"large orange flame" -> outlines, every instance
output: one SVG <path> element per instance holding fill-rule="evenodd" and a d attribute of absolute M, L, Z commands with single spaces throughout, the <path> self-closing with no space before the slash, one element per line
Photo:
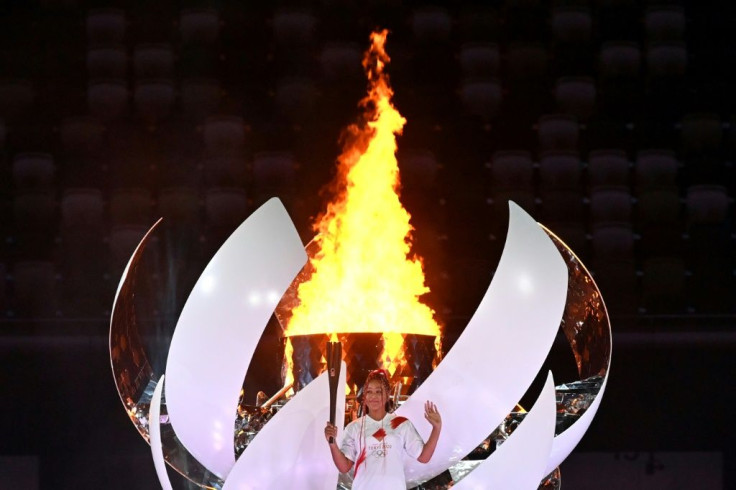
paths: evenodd
<path fill-rule="evenodd" d="M 384 334 L 383 365 L 393 373 L 403 342 L 401 333 L 431 335 L 439 342 L 440 328 L 431 309 L 419 300 L 429 290 L 425 283 L 421 258 L 411 256 L 412 228 L 409 215 L 399 200 L 399 175 L 396 136 L 400 134 L 406 121 L 390 101 L 393 93 L 384 69 L 390 59 L 385 50 L 387 30 L 371 34 L 371 46 L 365 53 L 363 64 L 369 81 L 368 94 L 360 103 L 363 113 L 361 122 L 347 127 L 343 152 L 338 159 L 337 194 L 314 225 L 318 250 L 311 260 L 312 276 L 298 287 L 298 305 L 293 310 L 285 332 L 286 336 L 341 332 L 380 332 Z M 287 344 L 287 360 L 291 348 Z"/>

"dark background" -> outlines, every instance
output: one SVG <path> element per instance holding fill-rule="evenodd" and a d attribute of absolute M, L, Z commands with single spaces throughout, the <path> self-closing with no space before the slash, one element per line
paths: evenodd
<path fill-rule="evenodd" d="M 109 312 L 122 268 L 141 236 L 159 216 L 165 217 L 145 288 L 154 340 L 165 341 L 198 274 L 228 234 L 268 197 L 282 198 L 305 242 L 312 238 L 310 224 L 330 196 L 321 190 L 332 178 L 341 130 L 356 119 L 365 84 L 359 62 L 372 28 L 389 27 L 388 53 L 396 106 L 408 121 L 399 145 L 403 200 L 415 227 L 415 249 L 424 259 L 430 293 L 426 299 L 445 326 L 445 346 L 452 345 L 483 295 L 501 251 L 507 222 L 506 199 L 512 198 L 568 242 L 595 274 L 610 309 L 615 344 L 611 377 L 602 407 L 578 451 L 641 454 L 668 451 L 707 451 L 723 455 L 725 488 L 736 487 L 730 411 L 736 401 L 731 386 L 736 340 L 733 201 L 736 134 L 732 68 L 734 8 L 726 2 L 711 8 L 698 2 L 611 0 L 451 2 L 316 0 L 312 2 L 50 0 L 1 3 L 0 12 L 0 460 L 6 474 L 28 456 L 43 488 L 157 488 L 147 446 L 127 421 L 112 381 L 107 343 Z M 272 323 L 262 341 L 249 380 L 269 393 L 278 389 L 279 327 Z M 549 365 L 569 374 L 571 359 L 564 344 L 555 345 Z"/>

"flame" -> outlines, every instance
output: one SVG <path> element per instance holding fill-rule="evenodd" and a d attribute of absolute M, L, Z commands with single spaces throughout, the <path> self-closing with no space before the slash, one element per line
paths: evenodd
<path fill-rule="evenodd" d="M 399 175 L 396 136 L 400 134 L 406 121 L 391 102 L 393 93 L 384 70 L 390 59 L 385 50 L 387 30 L 371 34 L 371 46 L 365 53 L 363 64 L 368 80 L 368 94 L 360 103 L 363 112 L 361 121 L 348 127 L 345 133 L 343 150 L 338 159 L 338 172 L 333 185 L 337 194 L 313 225 L 318 250 L 309 261 L 314 272 L 298 288 L 298 305 L 293 309 L 285 332 L 286 336 L 341 332 L 380 332 L 384 334 L 383 366 L 393 375 L 400 362 L 404 334 L 433 335 L 439 343 L 440 328 L 434 317 L 434 311 L 420 301 L 420 297 L 430 291 L 425 284 L 422 259 L 411 255 L 412 228 L 409 215 L 399 200 Z M 291 347 L 287 341 L 287 362 L 291 361 Z"/>

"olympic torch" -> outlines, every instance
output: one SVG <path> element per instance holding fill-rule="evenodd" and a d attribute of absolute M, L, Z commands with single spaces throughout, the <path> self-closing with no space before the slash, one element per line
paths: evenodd
<path fill-rule="evenodd" d="M 342 349 L 340 342 L 327 342 L 327 356 L 326 354 L 330 396 L 330 423 L 334 425 L 335 423 L 337 390 L 341 367 Z M 334 442 L 332 437 L 330 437 L 329 443 Z"/>

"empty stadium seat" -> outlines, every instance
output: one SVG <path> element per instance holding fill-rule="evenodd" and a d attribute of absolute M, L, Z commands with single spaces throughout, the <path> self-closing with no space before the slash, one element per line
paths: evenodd
<path fill-rule="evenodd" d="M 13 159 L 12 166 L 13 182 L 16 189 L 21 190 L 31 189 L 46 190 L 50 190 L 53 188 L 54 178 L 56 168 L 53 156 L 47 153 L 19 153 Z"/>
<path fill-rule="evenodd" d="M 580 186 L 581 164 L 579 156 L 576 152 L 564 152 L 556 151 L 554 152 L 546 152 L 541 155 L 539 163 L 540 190 L 577 190 Z"/>
<path fill-rule="evenodd" d="M 243 118 L 238 116 L 232 116 L 218 115 L 208 117 L 205 122 L 203 129 L 203 134 L 206 151 L 208 155 L 237 156 L 242 155 L 245 149 L 245 129 Z"/>
<path fill-rule="evenodd" d="M 253 162 L 253 188 L 257 198 L 261 199 L 271 197 L 277 195 L 289 198 L 294 191 L 295 180 L 296 162 L 292 153 L 285 151 L 274 151 L 272 152 L 261 152 L 254 155 Z"/>
<path fill-rule="evenodd" d="M 210 8 L 183 8 L 180 13 L 179 22 L 179 30 L 183 44 L 202 44 L 206 45 L 214 43 L 218 38 L 220 26 L 220 18 L 217 10 Z"/>
<path fill-rule="evenodd" d="M 539 144 L 541 151 L 558 150 L 576 150 L 578 146 L 580 131 L 580 127 L 576 116 L 566 114 L 540 115 L 537 126 Z"/>
<path fill-rule="evenodd" d="M 355 44 L 344 42 L 332 42 L 323 44 L 320 56 L 320 63 L 324 77 L 327 81 L 339 81 L 360 79 L 362 73 L 361 62 L 362 56 L 359 47 Z"/>
<path fill-rule="evenodd" d="M 683 39 L 686 26 L 686 19 L 683 7 L 678 5 L 654 5 L 646 9 L 644 20 L 646 36 L 651 41 L 674 41 Z"/>
<path fill-rule="evenodd" d="M 108 8 L 101 8 L 97 9 L 92 9 L 88 12 L 86 20 L 86 27 L 88 42 L 91 44 L 107 44 L 122 43 L 125 39 L 127 24 L 125 13 L 122 9 Z"/>
<path fill-rule="evenodd" d="M 560 110 L 565 113 L 571 114 L 582 120 L 587 120 L 595 113 L 596 105 L 596 88 L 593 79 L 586 77 L 563 77 L 558 79 L 555 85 L 554 92 L 555 99 Z"/>
<path fill-rule="evenodd" d="M 133 63 L 135 76 L 138 80 L 147 79 L 171 79 L 174 75 L 174 54 L 170 45 L 160 43 L 156 44 L 150 43 L 144 43 L 136 46 L 134 50 L 133 59 Z"/>
<path fill-rule="evenodd" d="M 312 12 L 306 9 L 292 8 L 281 8 L 274 13 L 272 25 L 273 27 L 273 37 L 279 45 L 286 46 L 299 46 L 310 45 L 314 42 L 317 23 L 317 18 Z"/>
<path fill-rule="evenodd" d="M 128 62 L 126 50 L 121 44 L 116 46 L 97 46 L 88 48 L 86 58 L 87 74 L 90 79 L 120 78 L 123 79 L 127 77 L 127 66 Z"/>
<path fill-rule="evenodd" d="M 626 151 L 619 149 L 597 149 L 591 151 L 588 156 L 588 182 L 590 187 L 605 185 L 629 185 L 631 163 L 627 157 Z"/>
<path fill-rule="evenodd" d="M 525 189 L 533 194 L 533 180 L 534 172 L 532 159 L 530 153 L 526 151 L 500 151 L 493 155 L 490 168 L 491 172 L 491 186 L 495 189 Z"/>
<path fill-rule="evenodd" d="M 635 163 L 635 177 L 637 192 L 647 189 L 665 186 L 674 186 L 677 184 L 676 179 L 678 174 L 679 164 L 673 151 L 665 149 L 648 149 L 638 151 Z"/>
<path fill-rule="evenodd" d="M 592 245 L 594 257 L 598 264 L 606 261 L 619 260 L 634 261 L 634 235 L 632 227 L 630 223 L 600 223 L 592 226 Z"/>
<path fill-rule="evenodd" d="M 93 188 L 68 188 L 63 191 L 61 202 L 61 223 L 63 228 L 80 227 L 94 228 L 96 230 L 101 230 L 104 225 L 104 203 L 101 190 Z"/>
<path fill-rule="evenodd" d="M 173 83 L 168 80 L 143 80 L 136 83 L 134 94 L 134 100 L 136 112 L 138 115 L 147 125 L 152 126 L 169 116 L 175 99 L 175 89 Z"/>
<path fill-rule="evenodd" d="M 402 192 L 426 192 L 435 188 L 436 181 L 440 166 L 434 154 L 431 150 L 423 149 L 414 149 L 401 152 L 398 158 L 401 175 Z"/>
<path fill-rule="evenodd" d="M 593 188 L 590 194 L 590 223 L 595 224 L 606 222 L 630 222 L 632 218 L 632 197 L 628 187 L 622 186 L 606 186 Z"/>
<path fill-rule="evenodd" d="M 276 89 L 275 100 L 276 108 L 292 122 L 300 122 L 313 115 L 318 97 L 318 92 L 316 86 L 312 80 L 301 78 L 286 78 L 278 81 Z"/>
<path fill-rule="evenodd" d="M 721 118 L 718 114 L 710 113 L 697 113 L 685 115 L 680 122 L 682 151 L 685 156 L 701 155 L 705 153 L 712 154 L 717 153 L 721 148 L 723 137 L 723 127 Z"/>
<path fill-rule="evenodd" d="M 635 42 L 620 41 L 616 42 L 612 41 L 604 44 L 601 48 L 599 54 L 599 74 L 602 79 L 639 78 L 642 60 L 641 50 Z"/>
<path fill-rule="evenodd" d="M 497 80 L 470 79 L 462 81 L 460 89 L 460 98 L 466 113 L 479 116 L 486 121 L 492 119 L 498 114 L 502 100 L 502 91 L 500 83 Z"/>
<path fill-rule="evenodd" d="M 686 203 L 688 222 L 691 224 L 724 224 L 728 218 L 729 209 L 732 199 L 730 199 L 724 186 L 716 185 L 694 185 L 687 188 Z"/>
<path fill-rule="evenodd" d="M 593 22 L 590 11 L 587 7 L 571 5 L 559 5 L 552 8 L 551 25 L 553 37 L 557 42 L 568 43 L 578 43 L 585 42 L 590 40 Z"/>
<path fill-rule="evenodd" d="M 103 121 L 109 121 L 117 119 L 126 114 L 129 108 L 129 94 L 127 84 L 124 80 L 98 80 L 90 82 L 87 91 L 87 101 L 89 112 L 91 115 Z"/>
<path fill-rule="evenodd" d="M 654 42 L 648 46 L 646 55 L 647 65 L 647 72 L 650 78 L 654 78 L 681 77 L 685 74 L 688 63 L 687 51 L 684 43 L 680 42 Z"/>
<path fill-rule="evenodd" d="M 409 21 L 414 38 L 421 45 L 446 43 L 449 41 L 452 29 L 452 18 L 446 9 L 438 6 L 423 6 L 415 8 L 409 16 Z"/>
<path fill-rule="evenodd" d="M 500 64 L 500 54 L 498 45 L 494 43 L 475 43 L 465 43 L 460 47 L 459 60 L 463 76 L 467 78 L 490 77 L 498 76 Z"/>
<path fill-rule="evenodd" d="M 245 191 L 238 188 L 210 188 L 205 193 L 204 206 L 207 226 L 221 228 L 226 228 L 231 231 L 243 221 L 248 216 L 248 205 Z"/>

